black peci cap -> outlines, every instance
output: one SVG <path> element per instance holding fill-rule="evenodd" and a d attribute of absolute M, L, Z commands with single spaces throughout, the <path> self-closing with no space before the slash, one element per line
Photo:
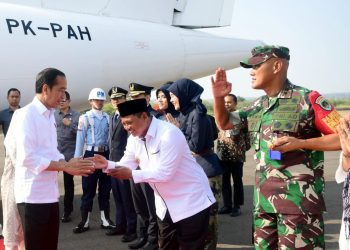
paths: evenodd
<path fill-rule="evenodd" d="M 121 117 L 125 117 L 130 115 L 142 112 L 148 112 L 147 103 L 145 99 L 143 98 L 141 99 L 130 100 L 119 104 L 118 103 L 118 107 L 119 113 Z"/>

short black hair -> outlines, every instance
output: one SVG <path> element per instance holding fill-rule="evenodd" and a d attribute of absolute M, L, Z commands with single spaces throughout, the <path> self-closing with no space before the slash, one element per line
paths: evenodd
<path fill-rule="evenodd" d="M 67 90 L 66 92 L 65 90 L 65 95 L 67 100 L 70 100 L 70 95 Z"/>
<path fill-rule="evenodd" d="M 237 103 L 237 97 L 233 94 L 229 94 L 226 96 L 231 96 L 232 97 L 234 102 Z"/>
<path fill-rule="evenodd" d="M 56 85 L 56 78 L 59 76 L 65 77 L 65 74 L 61 71 L 57 69 L 53 68 L 46 68 L 37 74 L 36 80 L 36 84 L 35 89 L 36 87 L 36 93 L 38 94 L 42 93 L 43 85 L 46 84 L 48 85 L 51 90 L 53 86 Z"/>
<path fill-rule="evenodd" d="M 9 96 L 12 91 L 16 91 L 20 94 L 18 95 L 21 95 L 20 89 L 19 91 L 17 88 L 10 88 L 7 93 L 7 97 L 9 97 Z"/>

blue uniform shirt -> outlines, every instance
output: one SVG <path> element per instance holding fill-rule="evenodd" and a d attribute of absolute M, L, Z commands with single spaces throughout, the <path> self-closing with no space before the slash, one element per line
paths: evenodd
<path fill-rule="evenodd" d="M 65 160 L 68 161 L 73 157 L 75 151 L 76 141 L 76 137 L 80 113 L 70 108 L 66 115 L 58 109 L 54 112 L 55 117 L 57 133 L 58 149 L 65 157 Z M 71 123 L 69 126 L 64 125 L 63 121 L 64 118 L 70 119 Z"/>
<path fill-rule="evenodd" d="M 9 108 L 2 110 L 0 113 L 0 125 L 1 125 L 3 130 L 4 136 L 6 136 L 11 120 L 14 112 L 11 108 Z"/>
<path fill-rule="evenodd" d="M 101 118 L 99 118 L 90 110 L 85 114 L 80 116 L 79 121 L 76 142 L 76 146 L 75 150 L 74 157 L 79 157 L 83 155 L 84 146 L 85 142 L 87 146 L 108 146 L 109 123 L 109 119 L 108 115 L 104 111 Z M 94 132 L 92 135 L 92 130 Z"/>

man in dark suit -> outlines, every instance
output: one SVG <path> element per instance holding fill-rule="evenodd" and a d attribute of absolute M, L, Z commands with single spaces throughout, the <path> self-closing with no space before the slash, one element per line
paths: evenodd
<path fill-rule="evenodd" d="M 139 183 L 135 184 L 131 179 L 131 184 L 132 196 L 134 203 L 135 209 L 138 216 L 139 222 L 139 237 L 137 241 L 128 245 L 130 249 L 136 249 L 149 250 L 158 249 L 158 229 L 154 194 L 153 190 L 148 183 Z M 129 83 L 129 97 L 132 99 L 146 99 L 147 104 L 147 108 L 150 114 L 156 118 L 160 117 L 161 114 L 154 110 L 150 104 L 151 91 L 154 87 L 150 87 L 136 83 Z"/>
<path fill-rule="evenodd" d="M 131 242 L 137 238 L 136 232 L 137 218 L 132 198 L 130 185 L 130 181 L 121 179 L 111 178 L 112 191 L 115 200 L 116 210 L 116 227 L 109 229 L 106 233 L 107 236 L 124 234 L 121 240 L 123 242 Z M 108 93 L 111 99 L 111 103 L 115 109 L 115 113 L 110 116 L 109 129 L 109 142 L 110 154 L 109 158 L 114 161 L 118 161 L 122 158 L 127 142 L 128 134 L 122 125 L 117 106 L 119 104 L 126 101 L 126 97 L 127 91 L 118 87 L 112 87 Z"/>

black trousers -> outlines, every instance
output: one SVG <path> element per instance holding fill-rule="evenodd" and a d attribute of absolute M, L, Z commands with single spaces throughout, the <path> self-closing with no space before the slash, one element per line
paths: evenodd
<path fill-rule="evenodd" d="M 36 204 L 26 203 L 21 203 L 17 204 L 21 221 L 23 227 L 25 246 L 25 250 L 53 250 L 57 249 L 58 242 L 59 226 L 59 202 L 55 203 Z"/>
<path fill-rule="evenodd" d="M 64 213 L 69 214 L 73 211 L 73 207 L 74 191 L 74 182 L 73 175 L 67 174 L 69 173 L 64 172 L 63 174 L 64 180 L 64 191 L 65 189 L 64 198 Z"/>
<path fill-rule="evenodd" d="M 134 206 L 131 193 L 130 180 L 123 180 L 119 179 L 111 178 L 112 192 L 114 197 L 116 209 L 116 227 L 118 228 L 125 229 L 128 234 L 136 233 L 137 221 L 137 215 Z"/>
<path fill-rule="evenodd" d="M 155 203 L 154 192 L 152 188 L 146 183 L 140 183 L 136 184 L 131 180 L 130 182 L 133 201 L 134 202 L 135 210 L 138 216 L 139 222 L 139 233 L 140 237 L 147 237 L 149 242 L 154 243 L 158 242 L 158 229 L 156 212 Z"/>
<path fill-rule="evenodd" d="M 93 200 L 96 193 L 97 185 L 98 183 L 98 199 L 99 207 L 101 211 L 103 210 L 109 214 L 110 207 L 109 198 L 110 200 L 111 182 L 111 178 L 107 174 L 102 172 L 102 170 L 98 169 L 92 174 L 86 177 L 82 177 L 82 182 L 83 194 L 81 198 L 81 206 L 80 208 L 81 212 L 91 212 L 93 205 Z M 85 151 L 84 158 L 91 157 L 95 156 L 93 154 L 98 154 L 103 155 L 107 160 L 109 156 L 109 151 L 102 152 Z"/>
<path fill-rule="evenodd" d="M 244 193 L 242 177 L 243 177 L 243 162 L 220 161 L 222 166 L 224 170 L 222 177 L 222 188 L 223 202 L 225 207 L 232 208 L 232 200 L 233 202 L 233 207 L 239 208 L 240 206 L 244 204 Z M 231 179 L 231 175 L 233 180 L 233 191 L 232 193 Z"/>
<path fill-rule="evenodd" d="M 208 208 L 192 216 L 182 220 L 175 223 L 171 220 L 168 210 L 163 221 L 158 218 L 159 234 L 159 250 L 203 250 L 205 245 L 205 240 L 209 224 L 209 208 Z"/>

